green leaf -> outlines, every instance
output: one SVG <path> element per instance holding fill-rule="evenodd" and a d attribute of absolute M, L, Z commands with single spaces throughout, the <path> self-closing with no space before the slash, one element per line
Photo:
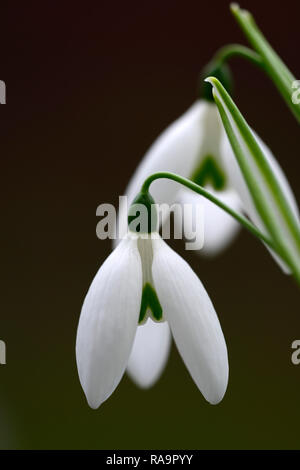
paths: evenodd
<path fill-rule="evenodd" d="M 213 95 L 234 153 L 250 193 L 256 208 L 273 242 L 277 252 L 290 267 L 295 276 L 300 282 L 300 229 L 299 224 L 275 174 L 249 126 L 233 101 L 220 82 L 215 77 L 210 77 L 206 79 L 213 85 Z"/>
<path fill-rule="evenodd" d="M 281 94 L 298 121 L 300 122 L 300 100 L 293 100 L 292 98 L 295 88 L 296 79 L 278 55 L 273 49 L 256 24 L 253 17 L 250 12 L 243 10 L 236 4 L 231 4 L 231 10 L 235 18 L 252 46 L 258 53 L 262 59 L 264 64 L 264 68 L 275 85 Z"/>

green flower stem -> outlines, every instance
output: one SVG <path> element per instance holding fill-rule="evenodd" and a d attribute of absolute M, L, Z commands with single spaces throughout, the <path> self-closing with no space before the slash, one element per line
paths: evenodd
<path fill-rule="evenodd" d="M 255 236 L 264 242 L 281 256 L 277 249 L 269 238 L 262 233 L 246 218 L 229 207 L 216 197 L 202 187 L 193 182 L 188 179 L 176 174 L 169 172 L 158 172 L 149 176 L 144 182 L 141 189 L 141 194 L 146 194 L 149 192 L 149 188 L 152 182 L 159 179 L 168 179 L 178 183 L 199 194 L 212 202 L 225 211 L 234 218 L 249 231 Z"/>
<path fill-rule="evenodd" d="M 241 57 L 245 59 L 262 68 L 264 68 L 264 63 L 261 56 L 251 49 L 245 46 L 237 44 L 230 44 L 223 47 L 217 51 L 213 58 L 212 62 L 219 64 L 222 64 L 232 57 Z"/>
<path fill-rule="evenodd" d="M 240 9 L 237 4 L 231 4 L 231 11 L 248 40 L 252 46 L 259 55 L 263 61 L 265 70 L 281 94 L 298 121 L 300 124 L 300 104 L 294 104 L 291 99 L 293 91 L 292 84 L 296 79 L 277 54 L 273 49 L 257 26 L 252 16 L 248 11 Z"/>

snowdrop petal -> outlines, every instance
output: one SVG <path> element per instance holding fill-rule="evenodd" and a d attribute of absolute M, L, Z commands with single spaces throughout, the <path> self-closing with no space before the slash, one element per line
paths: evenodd
<path fill-rule="evenodd" d="M 168 171 L 177 173 L 188 178 L 193 171 L 198 159 L 201 144 L 203 140 L 203 128 L 202 121 L 207 115 L 207 104 L 203 101 L 198 100 L 185 113 L 168 127 L 155 141 L 145 155 L 135 172 L 128 186 L 125 191 L 125 194 L 128 198 L 129 205 L 140 190 L 142 184 L 146 178 L 153 173 L 160 171 Z M 178 187 L 173 181 L 154 182 L 151 187 L 151 193 L 157 204 L 165 203 L 170 204 L 174 202 Z M 126 223 L 127 211 L 127 204 L 121 204 L 118 220 L 120 225 L 119 232 L 121 236 L 126 233 L 127 227 Z M 114 243 L 118 243 L 117 239 Z"/>
<path fill-rule="evenodd" d="M 90 287 L 83 304 L 77 332 L 76 353 L 79 377 L 89 404 L 93 408 L 97 408 L 112 394 L 120 381 L 125 370 L 133 343 L 137 327 L 141 301 L 142 283 L 142 271 L 140 257 L 137 246 L 137 241 L 128 237 L 122 241 L 101 266 Z"/>
<path fill-rule="evenodd" d="M 223 162 L 228 174 L 231 183 L 238 193 L 242 201 L 244 210 L 252 221 L 264 234 L 268 233 L 257 211 L 238 164 L 226 135 L 223 136 L 222 143 L 222 148 Z M 271 151 L 256 133 L 252 130 L 254 135 L 262 149 L 282 188 L 294 214 L 299 218 L 299 212 L 296 201 L 291 188 L 283 171 Z M 272 250 L 267 247 L 269 251 L 285 273 L 289 273 L 290 271 L 282 260 Z"/>
<path fill-rule="evenodd" d="M 240 229 L 240 226 L 233 217 L 229 215 L 224 211 L 207 199 L 188 190 L 181 190 L 178 199 L 182 205 L 191 203 L 194 209 L 199 203 L 202 207 L 202 230 L 204 230 L 204 243 L 202 248 L 196 251 L 198 254 L 206 256 L 214 256 L 219 254 L 229 246 L 235 239 Z M 220 191 L 216 191 L 211 187 L 205 188 L 235 211 L 240 212 L 242 205 L 236 191 L 230 188 L 226 188 Z M 196 210 L 185 211 L 185 222 L 184 233 L 186 239 L 191 239 L 193 235 L 189 230 L 192 226 L 192 231 L 197 225 Z M 186 219 L 188 215 L 190 220 Z"/>
<path fill-rule="evenodd" d="M 147 152 L 132 178 L 125 193 L 129 199 L 133 199 L 138 191 L 145 178 L 151 174 L 158 171 L 171 171 L 187 177 L 192 172 L 198 156 L 199 148 L 203 138 L 202 131 L 202 120 L 205 115 L 206 107 L 205 102 L 197 101 L 179 118 L 168 127 L 155 141 Z M 174 183 L 166 181 L 163 185 L 154 183 L 151 189 L 151 193 L 156 203 L 173 202 L 177 189 Z"/>
<path fill-rule="evenodd" d="M 180 353 L 193 379 L 206 399 L 213 404 L 218 403 L 223 397 L 227 388 L 228 376 L 228 366 L 227 349 L 219 321 L 213 306 L 202 284 L 189 265 L 162 240 L 158 239 L 153 242 L 154 247 L 153 276 L 157 288 L 157 292 L 164 311 L 164 315 L 169 324 L 177 346 Z"/>
<path fill-rule="evenodd" d="M 150 317 L 144 325 L 140 325 L 137 329 L 133 347 L 130 356 L 127 368 L 127 372 L 133 381 L 142 388 L 149 388 L 158 380 L 165 367 L 169 355 L 171 343 L 171 336 L 169 327 L 167 322 L 154 322 Z"/>

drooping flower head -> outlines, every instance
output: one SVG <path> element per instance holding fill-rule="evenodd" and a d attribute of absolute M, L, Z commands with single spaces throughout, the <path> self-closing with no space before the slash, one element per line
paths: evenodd
<path fill-rule="evenodd" d="M 180 354 L 194 381 L 206 399 L 214 405 L 223 398 L 228 383 L 228 366 L 227 349 L 219 321 L 211 300 L 201 282 L 188 264 L 163 241 L 157 231 L 152 231 L 152 226 L 147 233 L 128 231 L 127 235 L 101 266 L 90 287 L 83 304 L 77 332 L 76 355 L 80 380 L 89 404 L 93 408 L 99 407 L 113 392 L 119 383 L 127 366 L 137 330 L 139 321 L 150 325 L 155 324 L 155 329 L 164 331 L 168 323 Z M 150 345 L 156 357 L 163 353 L 159 343 Z M 148 202 L 151 206 L 152 201 L 148 196 Z M 145 194 L 141 200 L 145 203 Z"/>

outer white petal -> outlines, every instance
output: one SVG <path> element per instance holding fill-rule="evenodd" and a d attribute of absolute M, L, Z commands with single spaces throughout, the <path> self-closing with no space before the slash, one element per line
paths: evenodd
<path fill-rule="evenodd" d="M 206 256 L 214 256 L 221 253 L 224 250 L 234 241 L 240 229 L 240 225 L 231 216 L 207 199 L 195 193 L 188 190 L 181 190 L 178 197 L 181 204 L 191 204 L 195 207 L 200 204 L 203 206 L 202 215 L 202 227 L 204 238 L 204 242 L 203 247 L 196 253 Z M 235 190 L 231 188 L 227 188 L 221 191 L 216 191 L 210 187 L 206 187 L 210 192 L 217 197 L 224 203 L 239 213 L 242 208 L 241 202 Z M 191 215 L 190 220 L 185 219 L 185 224 L 184 231 L 186 238 L 191 239 L 193 234 L 188 230 L 190 226 L 194 232 L 197 222 L 200 226 L 200 220 L 196 218 L 196 210 L 190 212 L 186 211 L 186 213 Z"/>
<path fill-rule="evenodd" d="M 158 323 L 149 318 L 145 324 L 138 327 L 128 364 L 127 369 L 128 374 L 136 384 L 143 388 L 149 388 L 158 380 L 166 364 L 169 354 L 171 343 L 171 336 L 169 327 L 167 322 L 160 322 Z"/>
<path fill-rule="evenodd" d="M 78 369 L 80 380 L 90 406 L 95 409 L 108 398 L 116 388 L 122 377 L 126 367 L 135 336 L 140 308 L 142 287 L 142 272 L 140 256 L 137 247 L 137 240 L 127 238 L 122 241 L 106 260 L 97 273 L 90 287 L 83 304 L 77 332 L 76 353 Z"/>
<path fill-rule="evenodd" d="M 244 210 L 253 222 L 263 233 L 267 234 L 267 230 L 264 225 L 256 209 L 240 169 L 232 150 L 226 134 L 222 140 L 222 149 L 223 163 L 226 169 L 232 185 L 238 193 L 243 203 Z M 286 197 L 290 204 L 292 210 L 298 219 L 299 217 L 299 213 L 296 201 L 291 188 L 283 171 L 271 151 L 255 132 L 252 130 L 253 134 L 254 134 L 277 178 Z M 271 250 L 267 247 L 274 258 L 283 270 L 284 272 L 289 273 L 289 270 L 283 261 Z"/>
<path fill-rule="evenodd" d="M 187 263 L 162 240 L 154 240 L 153 278 L 156 284 L 157 292 L 164 311 L 164 315 L 169 324 L 179 351 L 193 379 L 206 399 L 213 404 L 218 403 L 223 397 L 227 387 L 228 377 L 228 362 L 226 345 L 219 321 L 214 308 L 201 282 Z"/>
<path fill-rule="evenodd" d="M 128 198 L 128 204 L 130 204 L 139 191 L 146 177 L 155 172 L 162 171 L 167 171 L 174 172 L 186 177 L 190 175 L 197 164 L 197 160 L 200 154 L 201 143 L 205 140 L 203 130 L 203 119 L 207 120 L 211 105 L 203 101 L 197 101 L 179 118 L 168 127 L 155 141 L 145 155 L 130 181 L 124 193 Z M 151 193 L 154 198 L 155 202 L 159 204 L 163 203 L 172 204 L 178 191 L 178 185 L 171 181 L 164 181 L 154 182 L 151 186 Z M 119 230 L 121 236 L 127 232 L 127 204 L 121 205 L 118 220 L 120 225 Z M 119 240 L 114 241 L 117 244 Z"/>

